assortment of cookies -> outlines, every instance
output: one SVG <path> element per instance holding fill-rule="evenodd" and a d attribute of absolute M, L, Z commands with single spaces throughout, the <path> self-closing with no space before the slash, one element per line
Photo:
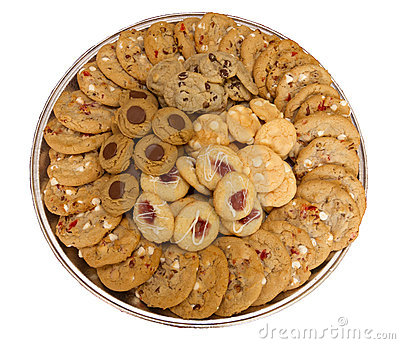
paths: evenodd
<path fill-rule="evenodd" d="M 355 240 L 366 205 L 365 191 L 358 177 L 360 135 L 351 121 L 350 108 L 334 87 L 329 73 L 295 42 L 249 28 L 222 14 L 208 13 L 201 18 L 188 18 L 178 23 L 158 22 L 141 31 L 133 29 L 122 32 L 116 42 L 105 45 L 98 51 L 96 58 L 83 66 L 76 77 L 80 89 L 62 92 L 54 107 L 54 114 L 44 130 L 44 139 L 50 147 L 47 172 L 49 179 L 43 193 L 44 203 L 50 212 L 60 216 L 54 231 L 63 245 L 75 247 L 88 265 L 96 269 L 99 278 L 106 288 L 119 292 L 131 292 L 149 307 L 168 309 L 182 318 L 204 319 L 214 314 L 225 317 L 239 313 L 251 306 L 265 305 L 283 291 L 292 290 L 306 283 L 314 269 L 323 263 L 332 251 L 341 250 Z"/>

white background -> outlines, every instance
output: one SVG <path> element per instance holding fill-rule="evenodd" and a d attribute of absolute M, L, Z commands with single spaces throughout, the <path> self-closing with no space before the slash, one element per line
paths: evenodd
<path fill-rule="evenodd" d="M 266 325 L 280 329 L 330 328 L 337 326 L 338 317 L 346 317 L 350 328 L 370 328 L 377 332 L 396 332 L 399 340 L 399 230 L 399 124 L 399 20 L 394 1 L 259 1 L 194 1 L 86 1 L 39 1 L 14 1 L 2 6 L 0 67 L 1 107 L 0 155 L 1 159 L 1 235 L 0 263 L 1 313 L 3 317 L 0 334 L 1 342 L 81 343 L 87 341 L 102 343 L 135 343 L 189 341 L 195 344 L 219 340 L 225 342 L 267 342 L 259 337 L 259 330 Z M 315 56 L 328 69 L 347 95 L 358 118 L 367 147 L 369 174 L 368 209 L 360 229 L 360 236 L 338 268 L 316 291 L 289 308 L 270 317 L 243 325 L 220 329 L 198 330 L 172 328 L 137 319 L 122 313 L 96 298 L 77 283 L 59 263 L 45 241 L 34 214 L 29 188 L 29 157 L 34 130 L 41 110 L 50 92 L 66 70 L 85 50 L 115 31 L 151 16 L 184 11 L 215 11 L 240 16 L 266 25 L 292 38 Z M 282 342 L 300 342 L 291 339 Z"/>

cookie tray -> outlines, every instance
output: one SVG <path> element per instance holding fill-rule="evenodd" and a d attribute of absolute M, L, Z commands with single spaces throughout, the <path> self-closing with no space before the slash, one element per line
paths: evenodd
<path fill-rule="evenodd" d="M 74 90 L 78 88 L 75 76 L 82 66 L 89 61 L 94 59 L 101 46 L 117 40 L 119 33 L 127 29 L 134 28 L 140 30 L 148 27 L 158 21 L 176 22 L 192 16 L 201 17 L 205 12 L 170 14 L 147 19 L 125 28 L 105 39 L 88 50 L 74 62 L 52 91 L 40 115 L 35 132 L 31 153 L 30 170 L 30 182 L 32 197 L 38 220 L 44 236 L 56 257 L 68 272 L 84 287 L 98 297 L 121 311 L 140 318 L 163 324 L 179 327 L 189 327 L 196 328 L 219 327 L 243 323 L 273 314 L 295 303 L 317 288 L 334 270 L 343 259 L 350 247 L 331 253 L 326 261 L 313 272 L 308 282 L 297 289 L 280 294 L 271 302 L 263 306 L 251 307 L 238 315 L 227 318 L 222 318 L 214 316 L 205 320 L 185 320 L 177 317 L 172 312 L 149 308 L 137 299 L 132 292 L 119 293 L 108 290 L 102 285 L 97 276 L 95 269 L 89 267 L 78 255 L 77 248 L 68 248 L 60 244 L 52 230 L 57 222 L 57 217 L 46 210 L 42 200 L 42 192 L 47 181 L 46 168 L 49 162 L 48 157 L 49 148 L 43 138 L 43 131 L 49 119 L 53 116 L 52 109 L 55 102 L 63 90 L 68 89 Z M 360 159 L 359 178 L 367 192 L 367 162 L 364 142 L 361 134 L 361 145 L 358 151 Z M 246 25 L 254 29 L 277 35 L 283 39 L 287 37 L 263 25 L 237 17 L 231 16 L 237 23 Z M 338 91 L 343 99 L 348 101 L 344 94 L 334 80 L 333 85 Z M 353 109 L 351 109 L 351 118 L 360 133 L 359 126 L 355 117 Z"/>

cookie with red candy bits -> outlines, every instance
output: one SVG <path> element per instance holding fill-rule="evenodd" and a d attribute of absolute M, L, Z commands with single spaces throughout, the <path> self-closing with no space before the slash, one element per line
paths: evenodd
<path fill-rule="evenodd" d="M 194 39 L 194 34 L 198 23 L 200 19 L 195 17 L 191 17 L 179 22 L 175 25 L 174 31 L 174 35 L 176 42 L 178 50 L 183 56 L 186 59 L 196 54 L 196 51 Z"/>
<path fill-rule="evenodd" d="M 197 253 L 193 252 L 187 252 L 174 245 L 169 245 L 163 252 L 160 259 L 160 263 L 156 271 L 151 278 L 137 288 L 135 295 L 149 307 L 156 307 L 164 309 L 172 307 L 180 303 L 186 299 L 192 291 L 196 281 L 197 272 L 199 264 L 199 259 Z"/>
<path fill-rule="evenodd" d="M 55 228 L 55 233 L 62 243 L 68 247 L 72 246 L 80 249 L 81 248 L 95 245 L 108 233 L 114 229 L 120 222 L 122 218 L 121 216 L 114 217 L 108 214 L 99 203 L 97 206 L 83 213 L 74 214 L 65 217 L 61 216 Z"/>
<path fill-rule="evenodd" d="M 152 64 L 146 55 L 144 45 L 144 37 L 145 33 L 142 31 L 133 30 L 122 31 L 118 40 L 115 44 L 116 48 L 116 56 L 120 64 L 127 74 L 128 74 L 142 83 L 144 83 L 151 68 L 152 68 Z"/>
<path fill-rule="evenodd" d="M 51 118 L 47 124 L 43 132 L 43 136 L 47 144 L 56 151 L 63 154 L 79 154 L 89 152 L 100 147 L 105 140 L 111 135 L 111 132 L 100 133 L 98 134 L 91 134 L 81 133 L 66 127 L 59 122 L 56 118 Z"/>
<path fill-rule="evenodd" d="M 255 251 L 250 245 L 243 240 L 239 238 L 228 236 L 220 237 L 213 243 L 218 247 L 223 250 L 228 261 L 229 275 L 228 287 L 226 292 L 218 309 L 214 314 L 225 317 L 234 315 L 246 309 L 250 306 L 257 300 L 266 281 L 262 264 Z"/>
<path fill-rule="evenodd" d="M 260 230 L 248 237 L 244 238 L 244 241 L 251 245 L 251 246 L 256 252 L 262 264 L 264 273 L 263 287 L 259 296 L 253 303 L 252 306 L 257 306 L 265 304 L 273 299 L 286 288 L 290 281 L 291 267 L 291 259 L 285 247 L 277 234 L 264 230 Z"/>
<path fill-rule="evenodd" d="M 286 290 L 294 289 L 305 283 L 311 275 L 310 266 L 315 261 L 315 251 L 308 233 L 303 229 L 296 227 L 285 221 L 267 221 L 263 223 L 262 228 L 264 230 L 270 231 L 278 235 L 285 246 L 288 253 L 291 259 L 291 274 L 288 286 L 287 285 Z"/>
<path fill-rule="evenodd" d="M 121 262 L 128 258 L 137 247 L 141 238 L 140 233 L 130 217 L 124 216 L 118 226 L 113 231 L 109 233 L 96 245 L 80 249 L 80 255 L 86 262 L 90 266 L 96 268 L 111 264 L 116 264 Z"/>
<path fill-rule="evenodd" d="M 184 301 L 169 309 L 174 313 L 185 319 L 203 319 L 212 315 L 218 308 L 227 289 L 229 273 L 227 260 L 222 250 L 212 245 L 198 252 L 199 258 L 199 267 L 197 272 L 197 276 L 195 284 L 190 294 Z"/>
<path fill-rule="evenodd" d="M 346 100 L 329 96 L 326 96 L 322 94 L 318 94 L 310 97 L 303 102 L 297 112 L 295 119 L 296 121 L 304 118 L 313 114 L 320 113 L 324 113 L 330 115 L 340 115 L 346 118 L 351 122 L 350 114 L 351 110 Z"/>
<path fill-rule="evenodd" d="M 107 44 L 100 48 L 96 56 L 96 62 L 98 66 L 101 71 L 107 78 L 111 80 L 119 86 L 126 89 L 135 89 L 139 87 L 139 83 L 137 79 L 128 74 L 122 67 L 117 58 L 116 49 L 116 42 Z"/>
<path fill-rule="evenodd" d="M 174 36 L 174 24 L 163 21 L 160 21 L 153 24 L 149 27 L 145 33 L 144 38 L 144 48 L 147 56 L 151 63 L 155 65 L 160 62 L 171 57 L 174 57 L 178 52 L 178 48 L 175 41 Z"/>
<path fill-rule="evenodd" d="M 108 265 L 97 268 L 97 273 L 100 280 L 106 287 L 112 290 L 121 292 L 130 290 L 146 282 L 156 271 L 160 262 L 162 251 L 159 246 L 142 238 L 137 247 L 125 261 Z"/>
<path fill-rule="evenodd" d="M 119 106 L 119 99 L 121 95 L 122 89 L 116 84 L 112 81 L 106 78 L 104 74 L 100 70 L 95 62 L 89 62 L 83 66 L 77 75 L 77 80 L 80 88 L 89 98 L 102 104 L 110 106 L 115 107 Z"/>
<path fill-rule="evenodd" d="M 237 25 L 234 20 L 225 15 L 221 14 L 213 13 L 206 13 L 197 24 L 194 37 L 196 50 L 198 53 L 202 53 L 214 51 L 217 51 L 220 43 L 222 39 L 229 30 L 230 28 L 238 26 Z"/>
<path fill-rule="evenodd" d="M 90 99 L 82 91 L 78 90 L 73 92 L 67 91 L 63 92 L 55 103 L 53 110 L 56 117 L 64 126 L 75 131 L 88 134 L 97 134 L 109 131 L 111 127 L 112 116 L 114 114 L 112 109 Z"/>
<path fill-rule="evenodd" d="M 93 151 L 81 154 L 67 155 L 59 153 L 50 148 L 49 153 L 50 163 L 47 169 L 47 173 L 51 184 L 54 185 L 60 184 L 66 186 L 80 186 L 94 181 L 103 175 L 103 170 L 100 164 L 97 151 Z"/>

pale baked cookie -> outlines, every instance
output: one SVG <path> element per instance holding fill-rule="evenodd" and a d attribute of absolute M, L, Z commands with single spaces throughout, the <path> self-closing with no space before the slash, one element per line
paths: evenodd
<path fill-rule="evenodd" d="M 330 230 L 333 236 L 332 250 L 339 250 L 347 246 L 357 238 L 361 218 L 357 204 L 349 194 L 342 188 L 338 182 L 322 180 L 312 180 L 302 183 L 298 187 L 297 196 L 317 205 L 321 210 L 319 214 L 320 219 L 326 224 L 330 226 Z"/>
<path fill-rule="evenodd" d="M 65 154 L 79 154 L 89 152 L 100 147 L 105 140 L 111 135 L 111 132 L 107 132 L 98 134 L 88 134 L 77 132 L 62 125 L 56 118 L 51 118 L 47 124 L 43 132 L 43 136 L 47 144 L 56 151 Z"/>
<path fill-rule="evenodd" d="M 281 118 L 279 119 L 275 119 L 264 124 L 261 127 L 257 132 L 254 141 L 255 144 L 264 145 L 271 149 L 283 159 L 286 159 L 289 153 L 293 148 L 296 143 L 297 136 L 295 126 L 290 122 L 285 119 Z"/>
<path fill-rule="evenodd" d="M 102 104 L 115 107 L 119 106 L 119 100 L 122 90 L 119 86 L 110 80 L 106 78 L 102 72 L 99 69 L 96 62 L 89 62 L 83 66 L 77 75 L 77 80 L 80 88 L 89 98 Z"/>
<path fill-rule="evenodd" d="M 314 84 L 307 85 L 299 90 L 299 91 L 293 98 L 289 100 L 284 111 L 284 116 L 292 121 L 296 118 L 297 112 L 303 103 L 309 98 L 315 95 L 323 95 L 337 98 L 341 98 L 337 90 L 328 85 L 317 83 L 312 83 Z"/>
<path fill-rule="evenodd" d="M 79 253 L 89 266 L 96 268 L 98 268 L 106 265 L 120 263 L 129 257 L 138 245 L 141 237 L 140 233 L 133 221 L 125 216 L 120 223 L 112 232 L 108 234 L 97 244 L 93 246 L 82 248 Z"/>
<path fill-rule="evenodd" d="M 250 214 L 254 206 L 256 195 L 254 185 L 249 179 L 249 178 L 242 174 L 237 172 L 228 172 L 218 183 L 213 194 L 213 203 L 217 214 L 223 219 L 230 221 L 240 220 Z"/>
<path fill-rule="evenodd" d="M 187 205 L 197 200 L 191 196 L 186 196 L 186 197 L 179 199 L 169 204 L 171 210 L 174 216 L 175 218 L 183 208 Z"/>
<path fill-rule="evenodd" d="M 257 196 L 263 208 L 267 210 L 271 207 L 280 207 L 286 204 L 295 196 L 297 188 L 296 183 L 296 179 L 294 174 L 290 165 L 283 161 L 285 171 L 285 175 L 283 180 L 281 184 L 277 188 L 270 192 L 266 193 L 258 193 Z"/>
<path fill-rule="evenodd" d="M 121 134 L 117 134 L 111 136 L 102 144 L 99 155 L 99 160 L 102 167 L 108 172 L 113 174 L 117 174 L 122 172 L 127 169 L 130 163 L 130 160 L 133 154 L 134 141 L 126 137 Z"/>
<path fill-rule="evenodd" d="M 104 182 L 108 179 L 109 175 L 103 175 L 103 176 L 91 183 L 76 187 L 66 186 L 59 184 L 57 180 L 53 179 L 49 180 L 43 192 L 43 200 L 48 210 L 56 215 L 65 216 L 84 212 L 94 207 L 100 203 L 100 193 L 99 189 Z"/>
<path fill-rule="evenodd" d="M 150 92 L 146 89 L 138 88 L 137 89 L 129 90 L 123 90 L 120 97 L 119 102 L 121 106 L 128 101 L 132 99 L 141 99 L 146 100 L 150 102 L 156 106 L 158 108 L 159 104 L 157 98 Z"/>
<path fill-rule="evenodd" d="M 257 300 L 266 281 L 264 275 L 264 270 L 262 264 L 255 251 L 250 245 L 241 239 L 234 237 L 220 237 L 215 241 L 215 245 L 223 250 L 228 261 L 229 275 L 228 287 L 226 292 L 218 309 L 214 314 L 226 317 L 240 312 L 246 309 L 250 306 Z"/>
<path fill-rule="evenodd" d="M 156 271 L 159 265 L 162 252 L 160 247 L 144 239 L 141 239 L 138 246 L 128 258 L 122 262 L 110 265 L 106 265 L 97 269 L 97 273 L 100 280 L 106 287 L 112 290 L 121 292 L 130 290 L 146 282 Z"/>
<path fill-rule="evenodd" d="M 146 282 L 137 288 L 135 295 L 149 307 L 156 307 L 164 309 L 175 306 L 185 300 L 192 291 L 196 281 L 197 272 L 199 264 L 199 259 L 197 254 L 193 252 L 186 252 L 175 245 L 169 245 L 162 254 L 158 268 L 151 278 Z"/>
<path fill-rule="evenodd" d="M 100 48 L 96 56 L 96 62 L 98 67 L 105 76 L 119 86 L 126 89 L 134 89 L 140 86 L 137 80 L 126 72 L 122 67 L 117 58 L 116 49 L 116 42 L 107 44 Z"/>
<path fill-rule="evenodd" d="M 236 27 L 237 25 L 234 20 L 222 14 L 212 13 L 206 13 L 197 24 L 194 37 L 195 41 L 195 45 L 197 52 L 202 53 L 212 51 L 217 51 L 220 43 L 225 34 L 229 31 L 231 27 Z"/>
<path fill-rule="evenodd" d="M 233 138 L 237 141 L 241 143 L 251 144 L 254 143 L 254 137 L 258 131 L 261 127 L 258 117 L 254 114 L 252 110 L 248 108 L 243 105 L 235 105 L 228 110 L 226 116 L 226 121 L 228 126 L 229 132 Z"/>
<path fill-rule="evenodd" d="M 139 138 L 144 136 L 150 133 L 152 125 L 151 124 L 153 117 L 157 110 L 157 107 L 151 102 L 147 100 L 143 99 L 131 99 L 125 102 L 124 102 L 122 106 L 115 112 L 116 116 L 116 121 L 119 129 L 124 136 L 131 138 Z"/>
<path fill-rule="evenodd" d="M 219 51 L 225 52 L 240 58 L 241 46 L 246 36 L 252 32 L 250 28 L 244 25 L 239 25 L 241 26 L 231 27 L 227 32 L 222 38 L 218 47 Z"/>
<path fill-rule="evenodd" d="M 117 175 L 111 176 L 109 180 L 102 185 L 100 196 L 102 205 L 106 212 L 113 216 L 121 215 L 126 212 L 130 210 L 134 205 L 139 194 L 139 185 L 136 178 L 131 175 L 126 173 L 122 173 Z"/>
<path fill-rule="evenodd" d="M 158 110 L 154 116 L 152 123 L 152 127 L 155 134 L 162 140 L 168 143 L 175 145 L 181 145 L 185 144 L 190 140 L 193 135 L 193 126 L 192 122 L 186 114 L 182 111 L 176 108 L 170 107 L 165 107 Z"/>
<path fill-rule="evenodd" d="M 218 308 L 227 289 L 229 273 L 227 260 L 223 251 L 215 246 L 211 245 L 205 249 L 198 252 L 199 258 L 199 267 L 197 272 L 197 276 L 195 284 L 190 294 L 184 301 L 170 309 L 174 313 L 185 319 L 203 319 L 212 315 Z"/>
<path fill-rule="evenodd" d="M 62 243 L 68 247 L 72 246 L 80 249 L 81 248 L 95 245 L 109 232 L 113 230 L 120 222 L 122 217 L 120 216 L 115 217 L 108 215 L 100 204 L 93 208 L 83 213 L 74 214 L 66 217 L 61 216 L 55 228 L 55 233 Z"/>
<path fill-rule="evenodd" d="M 248 173 L 254 185 L 257 192 L 269 192 L 274 190 L 283 182 L 285 175 L 285 170 L 283 162 L 281 158 L 269 148 L 263 145 L 251 145 L 239 150 L 238 155 L 244 166 L 243 172 Z"/>
<path fill-rule="evenodd" d="M 177 159 L 176 166 L 179 172 L 183 179 L 195 189 L 202 194 L 209 196 L 211 195 L 211 191 L 201 184 L 196 174 L 196 159 L 188 156 L 182 156 Z"/>
<path fill-rule="evenodd" d="M 299 66 L 295 67 L 284 74 L 282 76 L 276 88 L 276 97 L 274 101 L 275 104 L 280 111 L 284 112 L 285 108 L 288 103 L 299 91 L 299 90 L 305 86 L 316 83 L 320 84 L 331 85 L 332 80 L 328 72 L 322 67 L 318 65 L 312 64 L 306 64 Z"/>
<path fill-rule="evenodd" d="M 311 240 L 306 231 L 300 228 L 296 227 L 285 221 L 267 221 L 262 224 L 262 229 L 276 233 L 285 246 L 288 253 L 291 259 L 291 274 L 289 283 L 285 290 L 295 289 L 305 283 L 311 275 L 310 266 L 315 261 L 315 250 L 312 244 Z"/>
<path fill-rule="evenodd" d="M 223 226 L 227 231 L 227 235 L 235 235 L 240 237 L 244 237 L 252 234 L 256 232 L 260 227 L 264 219 L 264 213 L 262 209 L 261 205 L 257 198 L 256 198 L 254 202 L 254 206 L 253 207 L 248 215 L 240 219 L 235 221 L 231 221 L 221 218 L 221 222 Z"/>
<path fill-rule="evenodd" d="M 289 283 L 291 271 L 291 259 L 285 247 L 277 234 L 265 230 L 261 230 L 244 239 L 256 252 L 263 266 L 265 282 L 258 298 L 253 302 L 252 306 L 257 306 L 265 304 L 273 299 L 286 288 Z"/>
<path fill-rule="evenodd" d="M 310 269 L 314 269 L 325 261 L 332 249 L 333 237 L 330 231 L 330 227 L 323 222 L 320 217 L 320 209 L 316 206 L 300 198 L 296 198 L 291 201 L 282 207 L 273 209 L 267 217 L 267 221 L 286 221 L 293 225 L 306 231 L 310 237 L 312 244 L 315 249 L 315 259 L 310 265 Z"/>
<path fill-rule="evenodd" d="M 196 118 L 193 123 L 194 134 L 192 138 L 189 142 L 189 146 L 195 151 L 198 151 L 202 148 L 211 144 L 225 145 L 225 146 L 229 144 L 228 127 L 224 120 L 219 115 L 211 114 L 205 114 Z"/>
<path fill-rule="evenodd" d="M 143 236 L 148 240 L 158 243 L 169 241 L 173 234 L 174 228 L 174 217 L 167 203 L 154 193 L 148 192 L 143 192 L 138 198 L 135 204 L 133 214 L 133 218 Z"/>
<path fill-rule="evenodd" d="M 341 99 L 323 95 L 319 94 L 310 97 L 303 102 L 300 107 L 296 115 L 295 120 L 297 121 L 313 114 L 321 112 L 325 113 L 329 115 L 340 115 L 350 120 L 350 114 L 351 110 L 346 100 Z"/>
<path fill-rule="evenodd" d="M 254 63 L 258 57 L 270 44 L 280 40 L 277 36 L 273 35 L 266 34 L 257 29 L 253 32 L 246 36 L 242 43 L 241 48 L 241 59 L 243 63 L 247 70 L 251 73 L 253 72 Z"/>
<path fill-rule="evenodd" d="M 147 76 L 152 66 L 146 55 L 144 47 L 144 32 L 131 29 L 120 33 L 119 40 L 115 43 L 116 47 L 116 55 L 119 62 L 123 69 L 130 75 L 142 83 L 146 82 Z"/>
<path fill-rule="evenodd" d="M 111 127 L 111 121 L 113 114 L 113 110 L 103 105 L 88 98 L 82 91 L 78 90 L 73 92 L 65 91 L 60 95 L 55 104 L 53 110 L 56 117 L 64 126 L 73 130 L 83 133 L 92 134 L 96 134 L 109 131 Z"/>
<path fill-rule="evenodd" d="M 166 173 L 171 170 L 177 160 L 178 152 L 176 146 L 172 145 L 160 140 L 157 136 L 150 134 L 139 140 L 136 145 L 134 151 L 134 160 L 137 167 L 145 173 L 153 175 L 161 175 Z"/>
<path fill-rule="evenodd" d="M 275 119 L 282 118 L 283 118 L 283 113 L 278 110 L 274 104 L 265 99 L 261 98 L 253 98 L 249 103 L 250 107 L 255 114 L 262 120 L 266 122 L 268 122 Z"/>
<path fill-rule="evenodd" d="M 163 21 L 158 21 L 150 26 L 145 33 L 144 38 L 144 46 L 146 54 L 151 63 L 154 65 L 168 58 L 173 57 L 177 54 L 178 50 L 177 46 L 174 39 L 174 24 Z"/>
<path fill-rule="evenodd" d="M 360 135 L 354 125 L 346 118 L 340 115 L 330 115 L 322 112 L 320 113 L 316 113 L 305 118 L 296 121 L 294 124 L 297 134 L 297 141 L 290 154 L 290 158 L 296 158 L 298 154 L 309 142 L 318 137 L 333 137 L 341 141 L 346 141 L 353 144 L 357 148 L 360 144 Z"/>
<path fill-rule="evenodd" d="M 164 88 L 168 81 L 177 74 L 185 70 L 184 66 L 180 60 L 176 57 L 172 57 L 162 61 L 156 65 L 149 71 L 148 76 L 146 81 L 146 85 L 149 90 L 158 96 L 163 97 L 164 92 Z"/>
<path fill-rule="evenodd" d="M 190 251 L 198 251 L 210 245 L 218 235 L 219 227 L 219 219 L 213 208 L 209 203 L 201 201 L 194 201 L 185 206 L 178 214 L 175 220 L 175 229 L 173 238 L 173 242 L 183 249 Z"/>
<path fill-rule="evenodd" d="M 163 95 L 168 106 L 175 107 L 183 111 L 188 114 L 197 113 L 211 112 L 220 110 L 226 106 L 227 98 L 223 86 L 216 84 L 209 83 L 205 77 L 198 73 L 188 72 L 185 71 L 172 76 L 165 86 Z"/>
<path fill-rule="evenodd" d="M 149 175 L 144 173 L 141 174 L 140 184 L 144 192 L 151 192 L 156 194 L 162 199 L 169 202 L 173 202 L 185 196 L 189 189 L 189 185 L 181 176 L 177 168 L 174 166 L 170 171 L 165 174 L 158 176 Z"/>
<path fill-rule="evenodd" d="M 346 169 L 341 166 L 328 164 L 316 168 L 308 173 L 303 177 L 302 181 L 306 182 L 310 180 L 317 179 L 332 181 L 338 181 L 340 184 L 349 194 L 356 202 L 360 211 L 360 215 L 363 216 L 365 212 L 366 208 L 366 197 L 364 188 L 361 182 L 355 177 L 346 171 Z"/>
<path fill-rule="evenodd" d="M 174 28 L 174 35 L 178 50 L 183 56 L 186 59 L 192 56 L 197 53 L 196 52 L 194 38 L 194 34 L 198 23 L 200 19 L 195 17 L 191 17 L 177 23 Z"/>
<path fill-rule="evenodd" d="M 50 163 L 47 169 L 47 174 L 52 185 L 60 184 L 66 186 L 80 186 L 94 181 L 103 175 L 103 170 L 100 164 L 97 151 L 92 151 L 87 153 L 72 155 L 67 155 L 59 153 L 50 148 L 49 153 Z"/>
<path fill-rule="evenodd" d="M 306 147 L 301 150 L 297 157 L 296 164 L 293 169 L 296 176 L 299 179 L 303 178 L 308 172 L 317 167 L 327 164 L 332 164 L 342 166 L 356 177 L 358 175 L 359 163 L 359 158 L 354 144 L 331 137 L 319 137 L 310 142 Z"/>
<path fill-rule="evenodd" d="M 223 84 L 227 79 L 231 78 L 237 74 L 237 64 L 238 60 L 233 56 L 227 53 L 221 52 L 214 52 L 212 53 L 204 54 L 199 61 L 199 67 L 200 73 L 210 82 Z"/>
<path fill-rule="evenodd" d="M 193 55 L 183 62 L 184 67 L 186 71 L 188 71 L 196 73 L 200 73 L 200 61 L 205 58 L 207 58 L 207 55 L 209 54 L 203 53 L 200 53 Z"/>
<path fill-rule="evenodd" d="M 218 182 L 228 173 L 234 171 L 241 173 L 243 169 L 243 164 L 236 153 L 226 146 L 216 145 L 210 145 L 201 149 L 196 160 L 196 174 L 201 184 L 205 186 L 210 190 L 214 190 L 216 187 Z"/>

